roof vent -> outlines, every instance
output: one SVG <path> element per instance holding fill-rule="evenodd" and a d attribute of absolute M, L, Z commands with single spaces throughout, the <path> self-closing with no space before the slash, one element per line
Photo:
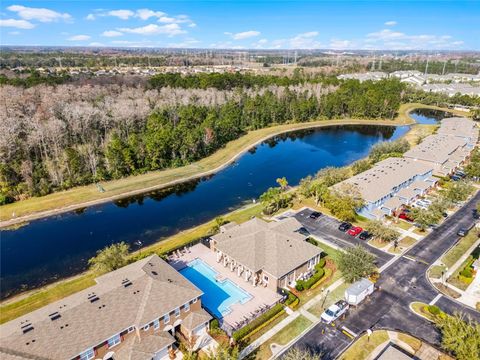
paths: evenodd
<path fill-rule="evenodd" d="M 173 280 L 172 279 L 168 279 L 166 280 L 170 283 L 173 283 Z"/>
<path fill-rule="evenodd" d="M 21 327 L 23 334 L 25 334 L 29 332 L 30 331 L 34 330 L 34 328 L 30 322 L 26 323 L 25 325 L 21 326 Z"/>
<path fill-rule="evenodd" d="M 61 316 L 58 312 L 57 312 L 53 312 L 55 313 L 49 314 L 49 316 L 52 322 L 53 321 L 54 321 L 62 317 Z"/>
<path fill-rule="evenodd" d="M 159 274 L 155 271 L 151 271 L 151 272 L 153 275 L 157 275 Z"/>
<path fill-rule="evenodd" d="M 99 300 L 100 299 L 95 293 L 91 293 L 90 295 L 89 293 L 88 300 L 92 303 L 93 303 Z"/>
<path fill-rule="evenodd" d="M 132 285 L 132 283 L 128 278 L 124 278 L 126 279 L 122 280 L 122 284 L 125 288 Z"/>

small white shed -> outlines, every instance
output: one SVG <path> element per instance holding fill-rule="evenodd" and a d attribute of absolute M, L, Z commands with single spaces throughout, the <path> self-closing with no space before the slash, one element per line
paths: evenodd
<path fill-rule="evenodd" d="M 362 279 L 352 284 L 345 292 L 345 300 L 351 305 L 357 305 L 361 303 L 367 296 L 373 293 L 374 289 L 374 283 L 363 277 Z"/>

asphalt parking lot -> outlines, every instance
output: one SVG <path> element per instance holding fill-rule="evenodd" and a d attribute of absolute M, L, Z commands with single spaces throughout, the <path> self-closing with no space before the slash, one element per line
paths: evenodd
<path fill-rule="evenodd" d="M 377 257 L 377 266 L 380 267 L 382 266 L 394 257 L 394 256 L 369 245 L 366 241 L 361 240 L 356 237 L 351 236 L 337 229 L 341 222 L 338 220 L 323 214 L 317 219 L 311 219 L 310 216 L 314 210 L 306 209 L 296 213 L 294 216 L 311 234 L 320 239 L 339 247 L 345 248 L 357 245 L 361 245 Z"/>

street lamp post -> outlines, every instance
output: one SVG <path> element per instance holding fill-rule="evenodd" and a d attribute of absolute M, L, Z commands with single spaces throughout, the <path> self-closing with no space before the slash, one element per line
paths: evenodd
<path fill-rule="evenodd" d="M 327 291 L 323 299 L 321 308 L 324 309 L 324 305 L 327 297 L 330 291 L 328 288 Z M 322 291 L 323 293 L 323 290 Z"/>

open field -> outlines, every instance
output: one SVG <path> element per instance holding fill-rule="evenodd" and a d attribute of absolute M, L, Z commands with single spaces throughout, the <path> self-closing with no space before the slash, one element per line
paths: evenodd
<path fill-rule="evenodd" d="M 0 213 L 0 227 L 7 226 L 55 214 L 110 201 L 141 193 L 160 189 L 187 181 L 216 173 L 236 159 L 249 149 L 269 138 L 289 131 L 337 125 L 409 125 L 415 122 L 408 116 L 409 112 L 417 108 L 424 108 L 446 110 L 438 107 L 419 104 L 403 104 L 396 119 L 392 120 L 343 119 L 335 120 L 320 120 L 303 123 L 293 123 L 273 126 L 249 132 L 240 138 L 230 142 L 224 147 L 213 154 L 199 161 L 183 167 L 168 169 L 101 183 L 106 192 L 99 192 L 95 184 L 79 187 L 64 191 L 58 192 L 41 197 L 31 198 L 2 206 Z M 419 136 L 410 131 L 406 138 L 416 142 Z"/>

